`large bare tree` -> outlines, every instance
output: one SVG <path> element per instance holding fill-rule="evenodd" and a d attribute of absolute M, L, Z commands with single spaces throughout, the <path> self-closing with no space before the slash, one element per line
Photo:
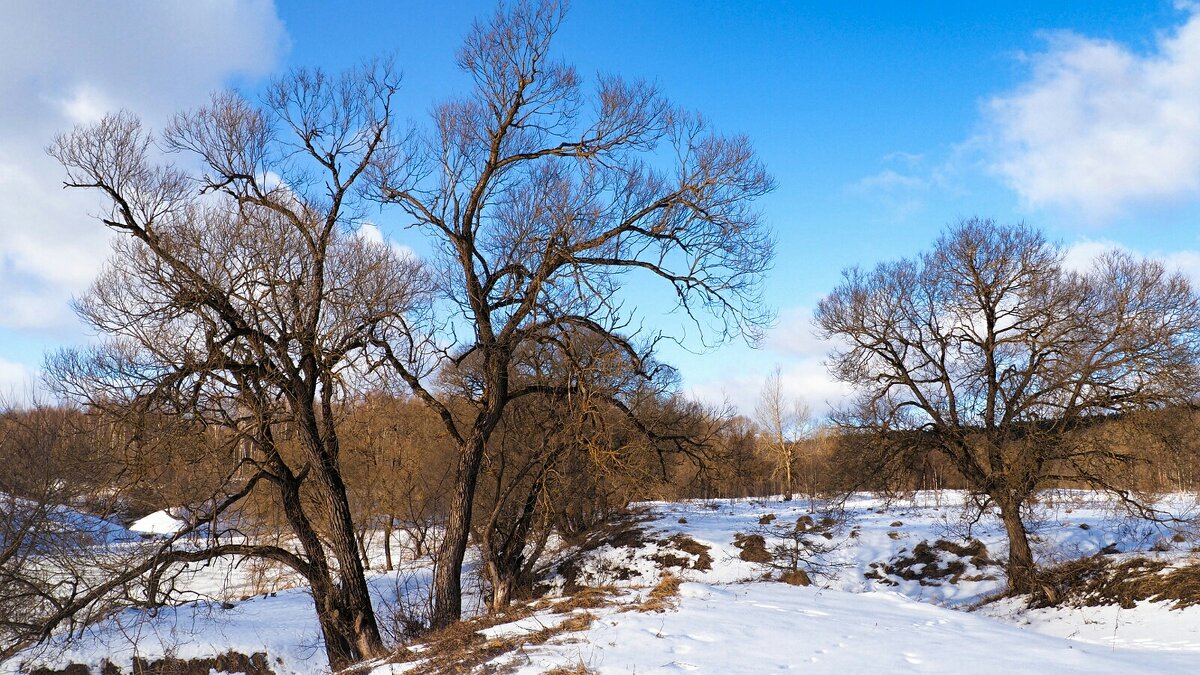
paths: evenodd
<path fill-rule="evenodd" d="M 1000 226 L 989 220 L 970 219 L 949 228 L 927 252 L 916 258 L 884 263 L 871 270 L 849 269 L 840 285 L 817 305 L 816 322 L 826 337 L 844 344 L 830 355 L 831 373 L 859 391 L 858 405 L 844 412 L 843 423 L 878 433 L 859 445 L 881 466 L 907 460 L 909 453 L 931 447 L 945 455 L 973 487 L 998 507 L 1009 539 L 1008 579 L 1013 592 L 1026 593 L 1035 589 L 1036 569 L 1021 514 L 1042 487 L 1079 483 L 1113 491 L 1133 505 L 1139 501 L 1115 480 L 1138 456 L 1096 434 L 1078 433 L 1098 417 L 1189 402 L 1196 393 L 1200 358 L 1200 303 L 1187 280 L 1159 263 L 1113 251 L 1101 256 L 1085 274 L 1070 271 L 1063 266 L 1063 252 L 1030 226 Z"/>
<path fill-rule="evenodd" d="M 97 348 L 63 353 L 48 364 L 63 389 L 99 410 L 224 426 L 241 455 L 215 493 L 195 496 L 189 528 L 220 528 L 223 516 L 251 495 L 269 494 L 283 512 L 293 546 L 211 537 L 212 545 L 196 550 L 176 536 L 156 549 L 152 558 L 128 571 L 126 580 L 147 579 L 152 603 L 171 565 L 230 555 L 262 558 L 290 568 L 310 584 L 329 662 L 336 669 L 383 651 L 356 541 L 341 465 L 337 406 L 365 370 L 373 339 L 407 336 L 425 283 L 417 263 L 355 233 L 361 180 L 391 139 L 390 105 L 398 83 L 387 63 L 374 63 L 339 76 L 301 69 L 275 82 L 258 105 L 235 93 L 217 94 L 206 107 L 180 114 L 156 139 L 130 113 L 117 114 L 59 137 L 49 151 L 67 168 L 67 187 L 98 191 L 107 205 L 100 222 L 120 234 L 105 272 L 77 303 L 79 315 L 103 337 Z M 195 172 L 162 162 L 155 149 L 180 153 Z M 84 596 L 51 617 L 48 628 L 89 597 Z M 298 447 L 297 454 L 283 451 L 284 443 Z"/>
<path fill-rule="evenodd" d="M 431 130 L 377 163 L 377 198 L 402 208 L 434 243 L 440 288 L 464 337 L 443 358 L 478 362 L 469 412 L 455 412 L 398 352 L 391 363 L 423 401 L 438 411 L 461 453 L 435 580 L 435 626 L 460 618 L 461 565 L 468 541 L 476 483 L 488 441 L 510 402 L 545 389 L 545 384 L 519 384 L 514 376 L 515 356 L 530 343 L 552 345 L 560 336 L 589 334 L 629 354 L 635 368 L 641 367 L 653 336 L 630 337 L 632 312 L 622 286 L 657 282 L 672 293 L 678 307 L 710 338 L 757 334 L 768 314 L 760 309 L 760 282 L 771 261 L 772 241 L 752 203 L 772 188 L 771 180 L 744 137 L 715 134 L 703 118 L 671 106 L 652 84 L 603 75 L 587 88 L 574 68 L 551 56 L 551 42 L 564 16 L 564 2 L 518 2 L 475 24 L 458 54 L 458 64 L 475 85 L 467 96 L 435 107 Z"/>

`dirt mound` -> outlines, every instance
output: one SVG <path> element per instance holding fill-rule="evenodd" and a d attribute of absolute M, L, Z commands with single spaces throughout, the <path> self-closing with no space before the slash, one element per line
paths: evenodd
<path fill-rule="evenodd" d="M 674 567 L 682 569 L 693 569 L 699 571 L 711 571 L 713 560 L 710 551 L 710 547 L 696 541 L 686 534 L 677 534 L 664 540 L 657 540 L 658 546 L 676 549 L 683 552 L 686 556 L 677 555 L 668 551 L 651 557 L 663 568 Z"/>
<path fill-rule="evenodd" d="M 739 556 L 742 560 L 755 563 L 769 563 L 773 561 L 773 556 L 767 548 L 765 538 L 760 534 L 753 534 L 735 533 L 733 545 L 741 551 Z"/>
<path fill-rule="evenodd" d="M 961 581 L 976 581 L 996 579 L 994 575 L 982 572 L 986 568 L 1000 565 L 989 557 L 986 546 L 980 540 L 972 539 L 962 544 L 940 539 L 931 545 L 928 541 L 919 542 L 910 553 L 903 549 L 890 562 L 873 562 L 864 576 L 886 585 L 898 585 L 896 578 L 911 581 L 917 581 L 922 585 L 931 586 L 957 583 Z"/>

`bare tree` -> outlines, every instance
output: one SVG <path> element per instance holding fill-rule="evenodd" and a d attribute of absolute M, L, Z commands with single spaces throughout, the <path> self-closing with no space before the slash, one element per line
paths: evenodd
<path fill-rule="evenodd" d="M 812 415 L 802 400 L 790 400 L 783 394 L 781 369 L 777 366 L 765 381 L 755 408 L 755 418 L 761 430 L 761 445 L 769 455 L 774 466 L 776 477 L 782 476 L 784 500 L 791 501 L 794 489 L 794 473 L 800 442 L 808 431 Z M 812 495 L 811 485 L 812 477 L 806 472 L 802 478 L 806 494 Z"/>
<path fill-rule="evenodd" d="M 998 507 L 1009 538 L 1009 583 L 1014 593 L 1034 590 L 1036 571 L 1021 514 L 1042 487 L 1071 483 L 1111 490 L 1135 507 L 1147 506 L 1114 481 L 1138 456 L 1104 440 L 1104 435 L 1079 433 L 1099 416 L 1151 409 L 1189 401 L 1197 391 L 1197 365 L 1200 360 L 1200 303 L 1187 280 L 1159 264 L 1114 251 L 1101 256 L 1090 271 L 1080 274 L 1063 269 L 1063 253 L 1034 229 L 972 218 L 948 229 L 928 252 L 915 259 L 880 264 L 871 271 L 848 269 L 840 286 L 819 303 L 815 319 L 825 336 L 845 344 L 830 355 L 831 374 L 859 390 L 858 406 L 843 412 L 843 424 L 877 433 L 856 446 L 871 454 L 877 468 L 903 461 L 926 447 L 943 453 L 971 485 Z"/>
<path fill-rule="evenodd" d="M 514 376 L 516 355 L 530 343 L 552 346 L 563 335 L 589 334 L 628 354 L 635 368 L 641 368 L 655 337 L 622 330 L 633 324 L 620 292 L 626 281 L 658 281 L 671 291 L 680 309 L 710 338 L 757 334 L 768 316 L 760 307 L 760 283 L 772 257 L 772 241 L 752 203 L 773 185 L 745 138 L 716 135 L 702 118 L 671 106 L 652 84 L 603 75 L 588 93 L 575 69 L 551 57 L 550 44 L 565 14 L 563 2 L 518 2 L 473 27 L 458 55 L 458 65 L 475 83 L 470 95 L 435 107 L 431 131 L 376 163 L 377 198 L 400 206 L 434 242 L 440 291 L 468 336 L 443 355 L 442 362 L 474 359 L 478 364 L 467 413 L 455 412 L 400 352 L 390 354 L 391 365 L 440 416 L 459 449 L 455 486 L 435 580 L 436 626 L 444 625 L 461 617 L 461 564 L 467 547 L 477 479 L 488 442 L 509 402 L 546 390 L 546 384 L 520 384 Z"/>
<path fill-rule="evenodd" d="M 198 496 L 189 529 L 220 526 L 224 515 L 251 496 L 268 491 L 284 513 L 295 547 L 248 541 L 223 544 L 218 536 L 200 550 L 181 548 L 178 536 L 162 544 L 143 565 L 134 566 L 108 590 L 132 579 L 145 579 L 150 603 L 158 596 L 157 582 L 170 577 L 169 566 L 231 555 L 265 559 L 290 568 L 310 585 L 330 664 L 336 669 L 383 651 L 369 596 L 341 467 L 337 406 L 364 371 L 372 339 L 408 334 L 425 283 L 416 263 L 355 234 L 359 182 L 390 142 L 390 104 L 398 83 L 387 64 L 371 64 L 336 78 L 317 71 L 297 71 L 273 84 L 260 107 L 233 93 L 215 95 L 210 105 L 179 115 L 158 139 L 158 146 L 199 161 L 201 172 L 193 174 L 154 158 L 155 138 L 125 112 L 59 137 L 49 150 L 67 169 L 67 187 L 96 190 L 108 203 L 100 222 L 119 233 L 112 261 L 76 307 L 82 319 L 106 337 L 96 349 L 64 352 L 47 364 L 64 391 L 100 410 L 215 425 L 228 429 L 233 466 L 215 493 Z M 45 623 L 47 632 L 79 605 L 107 593 L 103 586 L 65 606 Z M 295 443 L 297 453 L 284 452 L 284 444 Z"/>

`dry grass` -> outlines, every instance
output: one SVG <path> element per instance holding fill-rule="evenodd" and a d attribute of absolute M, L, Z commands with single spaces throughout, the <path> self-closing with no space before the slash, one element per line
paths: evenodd
<path fill-rule="evenodd" d="M 509 671 L 484 665 L 500 656 L 544 643 L 558 636 L 588 630 L 597 617 L 588 610 L 616 605 L 621 591 L 614 586 L 584 588 L 563 598 L 544 598 L 538 601 L 514 606 L 505 612 L 487 615 L 459 622 L 443 629 L 425 634 L 420 640 L 419 647 L 403 648 L 393 655 L 392 663 L 419 663 L 419 672 L 440 675 L 486 672 L 493 673 Z M 531 617 L 537 613 L 546 613 L 545 625 L 537 630 L 490 638 L 485 637 L 479 631 Z M 550 672 L 571 673 L 586 673 L 591 672 L 581 664 Z"/>
<path fill-rule="evenodd" d="M 810 576 L 803 570 L 797 569 L 786 571 L 780 574 L 779 581 L 790 585 L 799 586 L 809 586 L 812 582 Z"/>
<path fill-rule="evenodd" d="M 1033 608 L 1065 605 L 1077 607 L 1111 605 L 1115 604 L 1127 609 L 1141 601 L 1170 602 L 1175 610 L 1200 604 L 1200 563 L 1193 563 L 1171 568 L 1167 562 L 1139 557 L 1116 562 L 1105 556 L 1097 555 L 1067 563 L 1044 571 L 1040 574 L 1041 590 L 1029 598 L 1029 606 Z"/>
<path fill-rule="evenodd" d="M 587 611 L 576 612 L 572 597 L 552 606 L 556 612 L 561 609 L 570 613 L 557 623 L 550 623 L 538 630 L 520 634 L 486 638 L 480 631 L 499 625 L 516 621 L 534 615 L 534 606 L 523 606 L 504 613 L 495 614 L 460 622 L 423 636 L 420 650 L 404 648 L 395 653 L 391 661 L 395 663 L 420 663 L 420 672 L 441 675 L 478 672 L 480 667 L 499 656 L 530 646 L 540 645 L 559 635 L 588 630 L 596 617 Z M 592 594 L 580 604 L 589 604 L 596 601 L 598 594 Z M 562 672 L 572 673 L 589 671 L 567 670 Z"/>
<path fill-rule="evenodd" d="M 581 663 L 573 666 L 560 666 L 547 671 L 546 671 L 545 675 L 590 675 L 594 672 Z"/>
<path fill-rule="evenodd" d="M 594 609 L 613 605 L 614 597 L 622 592 L 614 586 L 601 586 L 584 588 L 564 598 L 552 600 L 542 600 L 532 606 L 533 611 L 548 609 L 556 614 L 564 614 L 579 610 Z"/>
<path fill-rule="evenodd" d="M 681 583 L 681 579 L 669 573 L 664 573 L 658 584 L 650 591 L 646 599 L 639 605 L 634 608 L 638 611 L 645 612 L 663 612 L 675 609 L 677 605 L 676 601 Z"/>
<path fill-rule="evenodd" d="M 767 548 L 765 538 L 760 534 L 753 534 L 735 533 L 733 545 L 740 550 L 739 558 L 745 561 L 756 563 L 769 563 L 773 561 L 773 556 Z"/>

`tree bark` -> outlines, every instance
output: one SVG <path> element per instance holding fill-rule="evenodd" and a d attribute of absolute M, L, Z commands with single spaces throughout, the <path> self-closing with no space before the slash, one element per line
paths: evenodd
<path fill-rule="evenodd" d="M 491 601 L 491 612 L 500 612 L 509 607 L 518 582 L 517 578 L 504 571 L 500 570 L 498 566 L 489 565 L 489 574 L 492 585 L 493 593 Z"/>
<path fill-rule="evenodd" d="M 1034 591 L 1036 586 L 1036 569 L 1026 530 L 1020 517 L 1020 501 L 999 502 L 1001 518 L 1005 527 L 1009 545 L 1009 558 L 1007 572 L 1010 593 L 1027 594 Z"/>
<path fill-rule="evenodd" d="M 462 448 L 455 484 L 455 491 L 449 506 L 445 533 L 438 552 L 433 583 L 433 615 L 431 619 L 431 629 L 443 628 L 461 619 L 461 569 L 468 543 L 476 484 L 485 447 L 483 434 L 475 433 L 467 439 Z"/>
<path fill-rule="evenodd" d="M 339 563 L 337 605 L 333 610 L 337 615 L 337 623 L 348 630 L 347 636 L 354 646 L 354 651 L 347 655 L 354 661 L 381 655 L 384 650 L 357 546 L 344 487 L 338 476 L 336 481 L 322 486 L 330 493 L 326 500 L 330 516 L 330 547 Z"/>
<path fill-rule="evenodd" d="M 393 525 L 395 518 L 389 514 L 385 522 L 383 537 L 383 542 L 385 558 L 385 567 L 386 571 L 393 571 L 394 567 L 392 553 L 391 542 L 394 530 Z"/>

